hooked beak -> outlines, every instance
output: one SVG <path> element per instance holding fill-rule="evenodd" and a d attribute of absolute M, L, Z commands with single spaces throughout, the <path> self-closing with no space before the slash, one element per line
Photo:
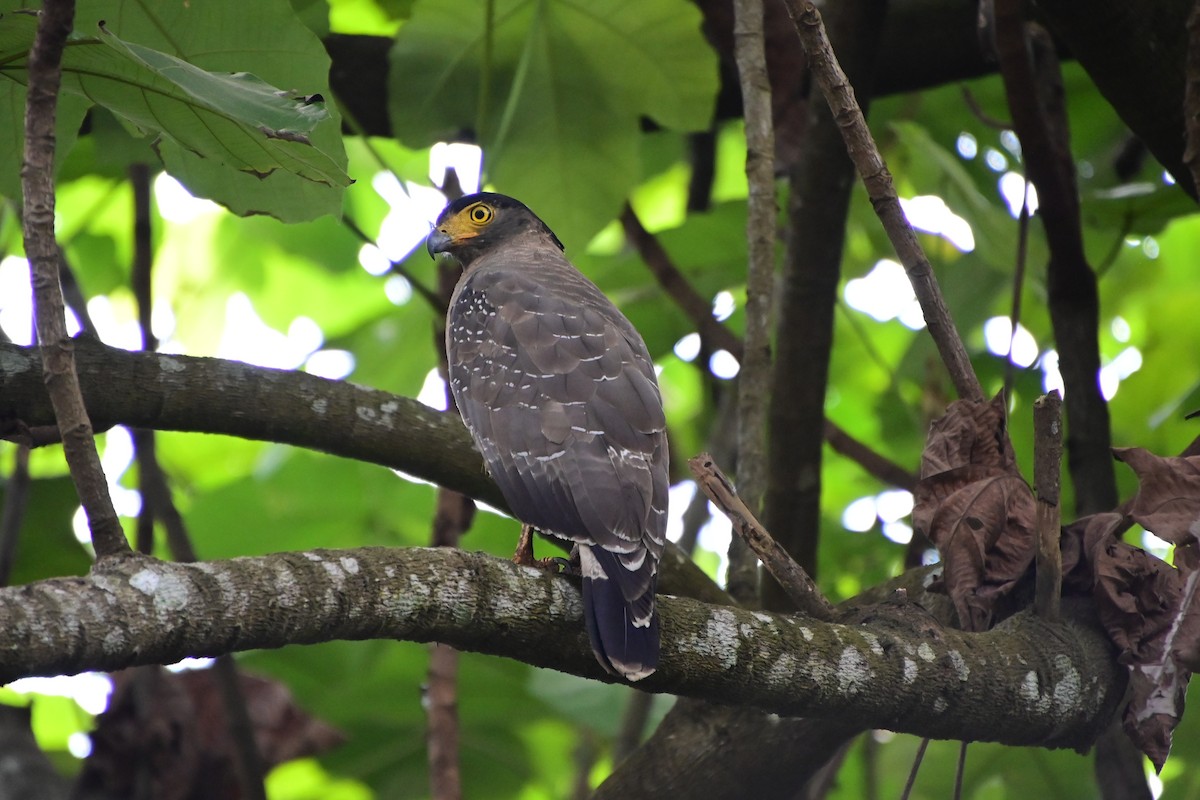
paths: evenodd
<path fill-rule="evenodd" d="M 427 239 L 426 246 L 427 251 L 431 257 L 435 257 L 440 253 L 448 252 L 453 243 L 452 237 L 438 228 L 434 228 L 429 235 Z"/>

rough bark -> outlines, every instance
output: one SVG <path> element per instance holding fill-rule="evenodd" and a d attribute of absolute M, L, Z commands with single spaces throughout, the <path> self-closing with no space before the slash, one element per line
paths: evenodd
<path fill-rule="evenodd" d="M 161 562 L 138 554 L 104 559 L 87 577 L 51 579 L 0 591 L 0 684 L 24 676 L 116 669 L 235 651 L 332 640 L 384 638 L 446 644 L 610 682 L 591 654 L 582 622 L 582 602 L 575 581 L 482 554 L 439 548 L 324 550 L 188 564 Z M 1088 746 L 1111 717 L 1126 682 L 1102 629 L 1083 615 L 1087 608 L 1064 609 L 1072 624 L 1050 626 L 1026 612 L 980 635 L 944 629 L 912 603 L 859 615 L 855 623 L 836 624 L 661 596 L 662 664 L 638 687 L 791 716 L 830 717 L 848 725 L 885 728 L 933 737 L 1052 747 Z"/>
<path fill-rule="evenodd" d="M 457 414 L 438 412 L 410 398 L 299 372 L 265 368 L 219 359 L 130 352 L 81 338 L 76 340 L 77 362 L 85 404 L 99 431 L 120 423 L 136 427 L 228 435 L 294 445 L 390 467 L 454 490 L 502 509 L 506 506 Z M 17 440 L 37 439 L 36 444 L 48 443 L 34 434 L 53 421 L 53 411 L 40 381 L 40 362 L 36 349 L 0 342 L 0 436 Z M 660 563 L 660 591 L 720 603 L 729 599 L 679 548 L 669 544 Z"/>

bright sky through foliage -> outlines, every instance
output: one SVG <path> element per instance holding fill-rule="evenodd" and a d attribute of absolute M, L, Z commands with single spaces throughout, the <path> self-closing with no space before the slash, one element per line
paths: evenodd
<path fill-rule="evenodd" d="M 1016 172 L 1009 171 L 1004 173 L 1000 179 L 998 185 L 999 191 L 1009 209 L 1011 215 L 1015 218 L 1019 217 L 1022 205 L 1022 197 L 1028 185 L 1028 194 L 1027 201 L 1030 215 L 1034 214 L 1039 207 L 1036 189 L 1031 183 L 1027 185 L 1024 176 Z"/>
<path fill-rule="evenodd" d="M 899 263 L 890 259 L 881 259 L 867 276 L 846 281 L 844 297 L 849 306 L 871 316 L 881 322 L 897 319 L 909 329 L 918 330 L 925 328 L 924 318 L 906 273 Z"/>
<path fill-rule="evenodd" d="M 919 195 L 910 199 L 900 198 L 899 202 L 911 225 L 918 230 L 943 237 L 961 252 L 972 252 L 975 248 L 975 239 L 969 223 L 963 218 L 953 213 L 942 198 L 935 195 Z"/>
<path fill-rule="evenodd" d="M 1015 335 L 1013 334 L 1011 320 L 1007 317 L 992 317 L 984 323 L 984 339 L 988 351 L 997 356 L 1008 356 L 1011 344 L 1011 360 L 1016 366 L 1024 368 L 1033 365 L 1037 360 L 1039 353 L 1038 345 L 1031 332 L 1022 325 L 1018 323 Z"/>

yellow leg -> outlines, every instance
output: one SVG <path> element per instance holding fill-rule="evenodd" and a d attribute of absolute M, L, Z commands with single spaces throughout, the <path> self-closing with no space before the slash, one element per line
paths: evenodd
<path fill-rule="evenodd" d="M 532 527 L 527 524 L 522 524 L 520 537 L 514 554 L 512 559 L 514 563 L 526 566 L 535 566 L 536 562 L 533 551 L 533 540 Z"/>
<path fill-rule="evenodd" d="M 533 527 L 527 524 L 522 524 L 521 532 L 516 549 L 512 559 L 514 563 L 526 566 L 530 566 L 553 572 L 560 572 L 565 559 L 557 558 L 548 558 L 538 559 L 534 557 L 533 546 Z"/>

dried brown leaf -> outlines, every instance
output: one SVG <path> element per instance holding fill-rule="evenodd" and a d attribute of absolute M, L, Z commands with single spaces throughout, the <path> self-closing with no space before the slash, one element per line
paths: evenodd
<path fill-rule="evenodd" d="M 1115 534 L 1125 518 L 1119 513 L 1107 512 L 1086 516 L 1062 528 L 1060 540 L 1062 552 L 1064 588 L 1081 595 L 1092 595 L 1096 582 L 1094 563 L 1094 552 L 1101 544 L 1116 539 Z"/>
<path fill-rule="evenodd" d="M 920 477 L 924 478 L 970 465 L 977 467 L 991 467 L 1001 472 L 1017 474 L 1014 454 L 1007 434 L 1005 406 L 1001 395 L 989 402 L 960 400 L 950 404 L 945 414 L 933 422 L 922 456 Z"/>
<path fill-rule="evenodd" d="M 1189 575 L 1184 588 L 1177 631 L 1172 644 L 1172 649 L 1182 664 L 1193 671 L 1200 667 L 1200 599 L 1200 574 L 1194 572 Z"/>
<path fill-rule="evenodd" d="M 1005 598 L 1028 571 L 1035 554 L 1034 521 L 1036 504 L 1029 486 L 1016 475 L 993 474 L 960 487 L 939 504 L 927 533 L 942 555 L 946 589 L 957 609 L 962 627 L 967 630 L 987 630 L 1001 601 Z"/>
<path fill-rule="evenodd" d="M 1195 543 L 1200 532 L 1200 456 L 1161 457 L 1141 448 L 1116 448 L 1113 452 L 1116 457 L 1130 466 L 1139 477 L 1139 489 L 1133 500 L 1129 513 L 1133 520 L 1166 541 L 1179 545 Z"/>
<path fill-rule="evenodd" d="M 1187 688 L 1191 673 L 1180 650 L 1194 650 L 1200 627 L 1197 623 L 1199 617 L 1194 613 L 1197 573 L 1193 572 L 1187 579 L 1170 625 L 1161 637 L 1153 659 L 1133 664 L 1130 669 L 1130 697 L 1124 713 L 1123 726 L 1127 734 L 1161 771 L 1171 748 L 1174 728 L 1178 725 L 1184 713 Z"/>
<path fill-rule="evenodd" d="M 1099 617 L 1119 651 L 1118 660 L 1130 668 L 1130 697 L 1125 709 L 1123 723 L 1127 734 L 1160 770 L 1170 750 L 1172 733 L 1182 716 L 1190 671 L 1182 665 L 1176 651 L 1180 645 L 1184 608 L 1184 578 L 1181 572 L 1158 558 L 1113 536 L 1123 518 L 1117 514 L 1102 514 L 1080 520 L 1068 529 L 1074 533 L 1083 528 L 1084 549 L 1094 577 L 1094 597 Z"/>

